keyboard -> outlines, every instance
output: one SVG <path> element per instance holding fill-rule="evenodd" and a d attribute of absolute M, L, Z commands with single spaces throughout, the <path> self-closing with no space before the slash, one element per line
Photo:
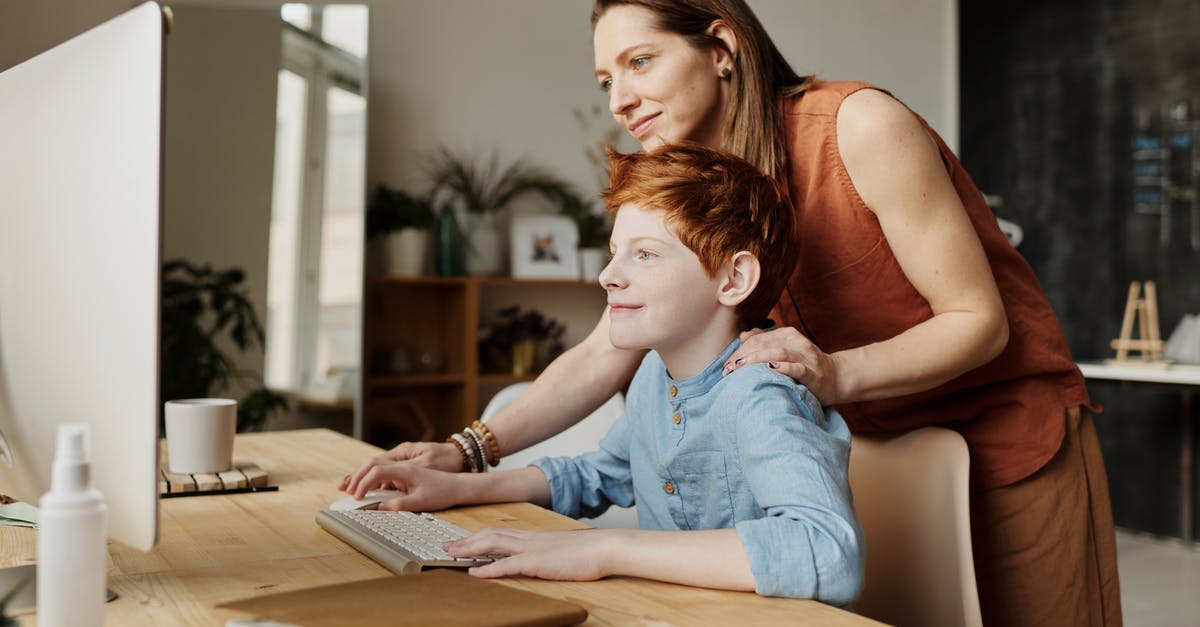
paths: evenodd
<path fill-rule="evenodd" d="M 433 514 L 371 510 L 350 510 L 346 511 L 322 510 L 316 514 L 316 521 L 319 526 L 365 555 L 397 574 L 408 574 L 435 567 L 468 567 L 491 562 L 503 556 L 494 555 L 460 558 L 454 558 L 442 550 L 442 543 L 471 535 L 467 531 Z"/>

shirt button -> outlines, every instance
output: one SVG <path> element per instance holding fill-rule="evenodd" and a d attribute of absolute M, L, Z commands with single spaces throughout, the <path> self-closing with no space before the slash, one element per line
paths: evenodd
<path fill-rule="evenodd" d="M 673 413 L 672 419 L 673 423 L 677 425 L 681 423 L 681 416 L 679 413 L 675 413 L 674 415 Z"/>
<path fill-rule="evenodd" d="M 667 494 L 674 494 L 675 490 L 675 485 L 669 481 L 664 484 L 664 489 Z"/>
<path fill-rule="evenodd" d="M 676 386 L 671 386 L 669 389 L 669 394 L 672 398 L 676 396 L 678 391 Z"/>

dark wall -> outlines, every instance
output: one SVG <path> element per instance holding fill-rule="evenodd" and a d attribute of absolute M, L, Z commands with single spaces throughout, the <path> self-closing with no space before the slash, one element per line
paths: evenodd
<path fill-rule="evenodd" d="M 1134 177 L 1134 167 L 1145 162 L 1149 153 L 1133 153 L 1134 135 L 1164 138 L 1187 136 L 1193 144 L 1200 140 L 1200 124 L 1185 125 L 1175 119 L 1200 121 L 1200 3 L 1195 0 L 1049 0 L 1038 2 L 1019 0 L 1011 2 L 960 2 L 962 160 L 982 190 L 1004 198 L 998 214 L 1023 226 L 1026 239 L 1019 249 L 1032 264 L 1062 322 L 1076 359 L 1098 359 L 1113 355 L 1107 343 L 1117 336 L 1130 280 L 1155 280 L 1164 338 L 1187 312 L 1200 312 L 1200 253 L 1192 248 L 1193 231 L 1200 233 L 1200 212 L 1195 209 L 1200 152 L 1191 147 L 1171 148 L 1163 155 L 1174 168 L 1167 188 Z M 1117 522 L 1120 526 L 1178 535 L 1179 391 L 1092 384 L 1092 397 L 1106 408 L 1096 421 L 1107 464 Z M 1144 212 L 1162 206 L 1134 207 L 1135 191 L 1161 191 L 1171 214 L 1165 229 L 1162 215 Z"/>

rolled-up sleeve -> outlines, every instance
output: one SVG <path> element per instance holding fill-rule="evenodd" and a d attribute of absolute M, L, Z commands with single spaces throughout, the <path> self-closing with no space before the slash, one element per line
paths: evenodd
<path fill-rule="evenodd" d="M 599 449 L 574 457 L 549 457 L 536 460 L 530 464 L 542 470 L 549 481 L 551 493 L 551 506 L 555 512 L 575 518 L 599 516 L 612 505 L 628 507 L 634 504 L 634 495 L 632 477 L 629 460 L 631 425 L 627 414 L 623 414 L 613 425 L 600 443 Z"/>
<path fill-rule="evenodd" d="M 737 450 L 741 458 L 748 485 L 757 503 L 765 510 L 765 517 L 737 522 L 736 528 L 749 560 L 757 592 L 762 595 L 810 598 L 836 605 L 847 605 L 859 595 L 863 580 L 862 531 L 852 505 L 848 481 L 849 433 L 839 414 L 825 415 L 813 396 L 804 389 L 798 395 L 792 384 L 770 376 L 756 383 L 754 393 L 747 395 L 736 419 Z"/>

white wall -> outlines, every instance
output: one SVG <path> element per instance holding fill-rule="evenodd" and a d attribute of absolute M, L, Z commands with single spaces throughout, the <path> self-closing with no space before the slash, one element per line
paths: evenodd
<path fill-rule="evenodd" d="M 369 112 L 370 138 L 368 180 L 409 183 L 418 179 L 424 154 L 441 143 L 457 149 L 497 149 L 508 158 L 526 155 L 551 165 L 570 178 L 593 189 L 591 172 L 582 151 L 586 137 L 573 116 L 573 108 L 607 104 L 593 81 L 589 1 L 507 0 L 500 2 L 473 0 L 396 0 L 372 4 Z M 928 119 L 953 148 L 957 146 L 957 21 L 954 0 L 749 0 L 782 52 L 800 73 L 818 73 L 822 78 L 867 80 L 888 89 Z"/>

